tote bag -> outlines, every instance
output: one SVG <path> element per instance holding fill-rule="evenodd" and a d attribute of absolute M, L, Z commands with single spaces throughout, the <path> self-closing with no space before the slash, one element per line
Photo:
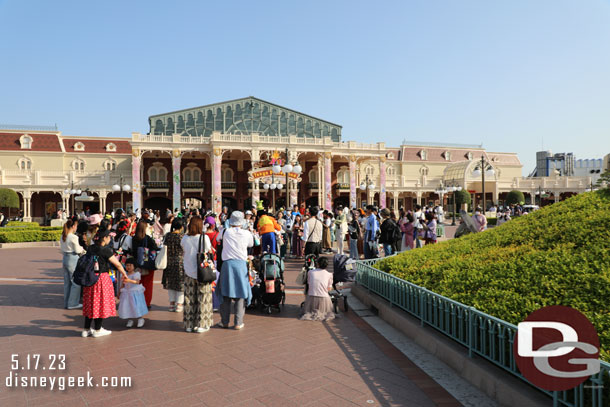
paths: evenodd
<path fill-rule="evenodd" d="M 197 256 L 197 279 L 199 283 L 204 284 L 210 284 L 216 280 L 216 273 L 212 267 L 212 262 L 205 251 L 205 244 L 203 244 L 203 252 L 202 250 L 203 234 L 200 235 Z"/>

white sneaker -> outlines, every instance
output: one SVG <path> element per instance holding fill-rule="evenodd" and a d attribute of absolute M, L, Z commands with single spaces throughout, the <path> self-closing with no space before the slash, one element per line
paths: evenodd
<path fill-rule="evenodd" d="M 145 322 L 144 318 L 139 318 L 138 320 L 137 327 L 139 328 L 143 327 Z"/>
<path fill-rule="evenodd" d="M 188 333 L 192 332 L 192 329 L 191 328 L 187 328 L 184 330 Z"/>
<path fill-rule="evenodd" d="M 90 330 L 84 330 L 81 332 L 81 336 L 84 338 L 85 338 L 92 335 L 93 332 L 92 329 L 88 329 Z"/>
<path fill-rule="evenodd" d="M 240 330 L 244 328 L 244 324 L 243 323 L 239 325 L 236 325 L 234 328 L 234 329 L 239 330 Z"/>
<path fill-rule="evenodd" d="M 203 333 L 209 331 L 209 327 L 199 327 L 195 329 L 195 332 L 198 333 Z"/>
<path fill-rule="evenodd" d="M 133 327 L 134 323 L 134 321 L 130 319 L 130 321 L 129 319 L 126 325 L 127 328 L 129 328 Z"/>
<path fill-rule="evenodd" d="M 81 304 L 76 305 L 78 306 L 68 307 L 66 308 L 69 310 L 80 309 L 84 306 Z"/>
<path fill-rule="evenodd" d="M 100 337 L 109 335 L 113 332 L 112 331 L 102 328 L 99 330 L 94 330 L 92 334 L 93 337 Z"/>

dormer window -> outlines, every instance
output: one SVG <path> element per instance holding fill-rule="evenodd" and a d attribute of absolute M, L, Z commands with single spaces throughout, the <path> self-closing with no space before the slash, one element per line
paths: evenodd
<path fill-rule="evenodd" d="M 116 152 L 116 145 L 113 143 L 108 143 L 105 148 L 107 152 Z"/>
<path fill-rule="evenodd" d="M 447 151 L 446 150 L 443 154 L 444 157 L 446 161 L 450 161 L 451 159 L 451 152 Z"/>
<path fill-rule="evenodd" d="M 78 142 L 73 145 L 75 151 L 85 151 L 85 146 L 82 142 Z"/>
<path fill-rule="evenodd" d="M 391 160 L 392 160 L 396 157 L 395 156 L 393 152 L 391 152 L 387 154 L 387 158 Z"/>
<path fill-rule="evenodd" d="M 31 149 L 33 140 L 32 137 L 26 134 L 20 137 L 20 141 L 21 149 Z"/>
<path fill-rule="evenodd" d="M 420 159 L 423 160 L 427 160 L 427 151 L 425 150 L 420 150 L 419 153 Z"/>
<path fill-rule="evenodd" d="M 468 152 L 466 155 L 466 158 L 470 161 L 472 161 L 473 157 L 473 156 L 472 152 Z"/>

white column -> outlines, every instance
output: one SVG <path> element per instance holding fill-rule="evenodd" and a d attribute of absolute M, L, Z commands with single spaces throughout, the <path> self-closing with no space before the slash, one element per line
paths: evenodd
<path fill-rule="evenodd" d="M 397 195 L 396 191 L 394 191 L 392 192 L 393 198 L 393 203 L 394 209 L 395 211 L 398 211 L 398 193 Z M 398 214 L 398 212 L 397 212 L 397 216 Z"/>

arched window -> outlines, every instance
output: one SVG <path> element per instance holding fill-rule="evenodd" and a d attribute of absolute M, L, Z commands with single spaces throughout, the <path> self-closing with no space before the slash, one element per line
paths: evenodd
<path fill-rule="evenodd" d="M 201 170 L 193 163 L 189 163 L 185 169 L 183 171 L 183 180 L 188 182 L 193 181 L 201 181 Z"/>
<path fill-rule="evenodd" d="M 424 166 L 423 165 L 420 169 L 420 174 L 423 176 L 427 176 L 428 174 L 428 167 Z"/>
<path fill-rule="evenodd" d="M 390 165 L 386 169 L 386 174 L 389 176 L 394 176 L 396 175 L 396 171 L 395 167 Z"/>
<path fill-rule="evenodd" d="M 374 175 L 374 168 L 370 165 L 365 168 L 365 175 L 369 175 L 370 176 Z"/>
<path fill-rule="evenodd" d="M 232 169 L 227 167 L 226 167 L 222 169 L 222 174 L 221 181 L 224 182 L 233 182 L 233 176 L 234 174 Z"/>
<path fill-rule="evenodd" d="M 318 171 L 317 169 L 313 169 L 309 171 L 309 176 L 308 174 L 309 182 L 312 183 L 317 183 L 318 181 Z"/>
<path fill-rule="evenodd" d="M 75 159 L 72 163 L 72 169 L 79 172 L 83 172 L 85 169 L 85 161 L 82 159 Z"/>
<path fill-rule="evenodd" d="M 115 171 L 117 167 L 117 163 L 113 160 L 106 160 L 103 165 L 105 171 Z"/>
<path fill-rule="evenodd" d="M 337 182 L 340 183 L 348 183 L 350 182 L 349 177 L 349 171 L 346 169 L 340 169 L 337 173 Z"/>
<path fill-rule="evenodd" d="M 148 180 L 153 182 L 157 181 L 162 182 L 167 181 L 167 174 L 168 174 L 167 170 L 163 165 L 163 164 L 159 162 L 156 162 L 149 168 L 148 173 Z"/>
<path fill-rule="evenodd" d="M 20 141 L 21 149 L 31 149 L 33 139 L 32 138 L 32 137 L 26 134 L 20 137 Z"/>
<path fill-rule="evenodd" d="M 28 171 L 32 169 L 32 160 L 26 157 L 22 157 L 24 158 L 19 159 L 17 164 L 19 169 L 22 171 Z"/>

